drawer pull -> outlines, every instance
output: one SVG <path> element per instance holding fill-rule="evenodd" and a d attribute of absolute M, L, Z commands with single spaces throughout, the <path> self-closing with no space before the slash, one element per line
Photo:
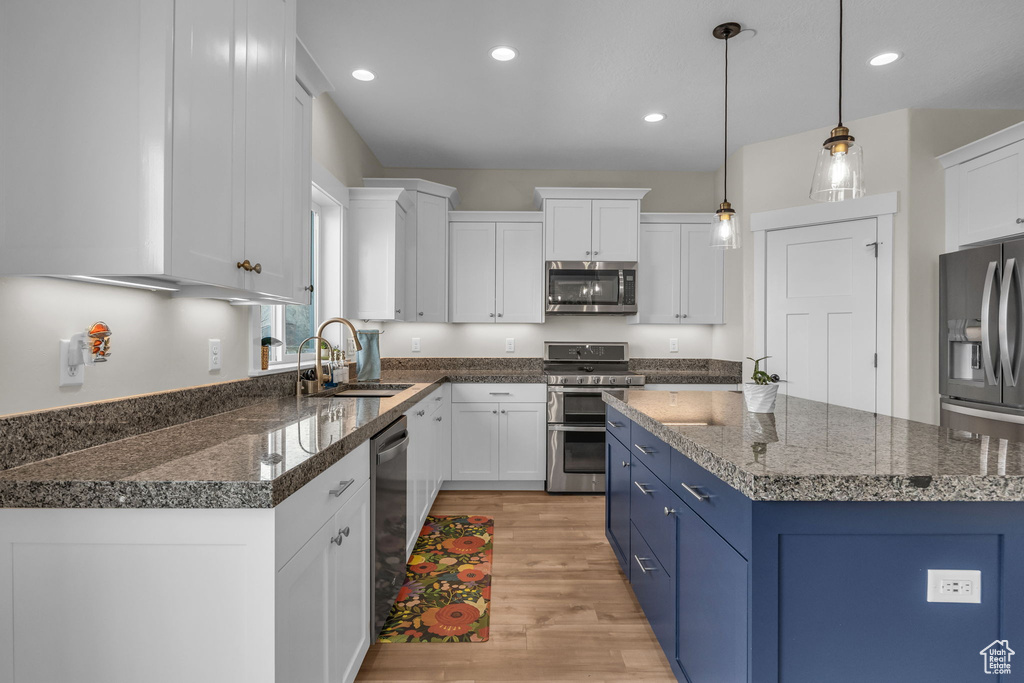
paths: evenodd
<path fill-rule="evenodd" d="M 629 467 L 629 463 L 626 461 L 622 461 L 621 464 L 623 468 L 625 468 Z"/>
<path fill-rule="evenodd" d="M 639 490 L 645 495 L 650 495 L 652 492 L 646 488 L 645 489 L 646 485 L 638 482 L 634 482 L 634 483 Z"/>
<path fill-rule="evenodd" d="M 355 482 L 354 478 L 347 481 L 343 481 L 339 482 L 339 488 L 329 490 L 329 493 L 334 496 L 337 497 L 341 496 L 344 492 L 348 488 Z"/>
<path fill-rule="evenodd" d="M 350 527 L 346 527 L 343 529 L 339 530 L 338 534 L 334 537 L 332 537 L 331 542 L 339 546 L 342 545 L 344 538 L 348 537 L 350 533 Z"/>
<path fill-rule="evenodd" d="M 498 395 L 511 395 L 511 392 L 489 392 L 489 395 L 497 396 Z"/>
<path fill-rule="evenodd" d="M 664 514 L 665 516 L 669 516 L 675 514 L 677 510 L 667 507 L 667 505 L 664 509 Z"/>
<path fill-rule="evenodd" d="M 435 418 L 436 423 L 437 422 L 441 422 L 443 417 L 439 416 Z"/>
<path fill-rule="evenodd" d="M 634 447 L 638 449 L 642 453 L 646 455 L 652 455 L 656 452 L 654 450 L 634 443 Z"/>
<path fill-rule="evenodd" d="M 685 483 L 679 484 L 689 493 L 702 502 L 705 502 L 709 500 L 710 496 L 702 493 L 690 486 Z"/>
<path fill-rule="evenodd" d="M 610 426 L 614 428 L 619 429 L 623 427 L 624 426 L 620 423 L 608 420 L 607 423 Z"/>
<path fill-rule="evenodd" d="M 426 411 L 424 410 L 420 410 L 418 411 L 417 411 L 416 415 L 421 417 L 424 416 Z"/>
<path fill-rule="evenodd" d="M 644 566 L 643 562 L 651 558 L 640 558 L 636 555 L 633 556 L 642 572 L 646 574 L 649 572 L 657 570 L 657 567 L 648 567 Z"/>

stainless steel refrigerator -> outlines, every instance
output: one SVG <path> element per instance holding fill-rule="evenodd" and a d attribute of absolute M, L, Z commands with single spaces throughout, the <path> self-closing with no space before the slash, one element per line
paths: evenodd
<path fill-rule="evenodd" d="M 1021 287 L 1024 264 L 1024 238 L 945 254 L 940 257 L 939 379 L 941 423 L 945 427 L 1017 441 L 1024 441 L 1024 379 L 1021 375 L 1021 358 L 1024 345 L 1024 300 Z"/>

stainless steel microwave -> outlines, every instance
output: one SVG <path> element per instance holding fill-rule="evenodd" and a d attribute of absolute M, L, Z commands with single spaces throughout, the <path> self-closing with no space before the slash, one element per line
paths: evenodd
<path fill-rule="evenodd" d="M 546 313 L 551 314 L 632 314 L 637 312 L 636 297 L 637 264 L 633 262 L 587 262 L 547 261 L 546 294 L 547 298 Z"/>

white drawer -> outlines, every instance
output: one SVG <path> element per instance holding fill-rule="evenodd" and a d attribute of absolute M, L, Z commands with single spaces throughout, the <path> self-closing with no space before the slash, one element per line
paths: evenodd
<path fill-rule="evenodd" d="M 488 384 L 466 383 L 464 384 L 452 384 L 452 403 L 509 402 L 519 402 L 542 403 L 547 401 L 546 392 L 547 388 L 545 384 L 528 383 Z"/>
<path fill-rule="evenodd" d="M 369 454 L 369 441 L 362 444 L 281 503 L 275 509 L 275 548 L 276 566 L 279 570 L 305 543 L 327 521 L 353 496 L 370 477 Z"/>

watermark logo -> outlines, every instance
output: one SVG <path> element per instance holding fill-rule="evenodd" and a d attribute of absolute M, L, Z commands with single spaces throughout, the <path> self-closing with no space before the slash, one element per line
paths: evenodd
<path fill-rule="evenodd" d="M 980 651 L 980 655 L 984 658 L 984 674 L 1011 674 L 1011 657 L 1016 654 L 1009 646 L 1007 640 L 996 640 Z"/>

